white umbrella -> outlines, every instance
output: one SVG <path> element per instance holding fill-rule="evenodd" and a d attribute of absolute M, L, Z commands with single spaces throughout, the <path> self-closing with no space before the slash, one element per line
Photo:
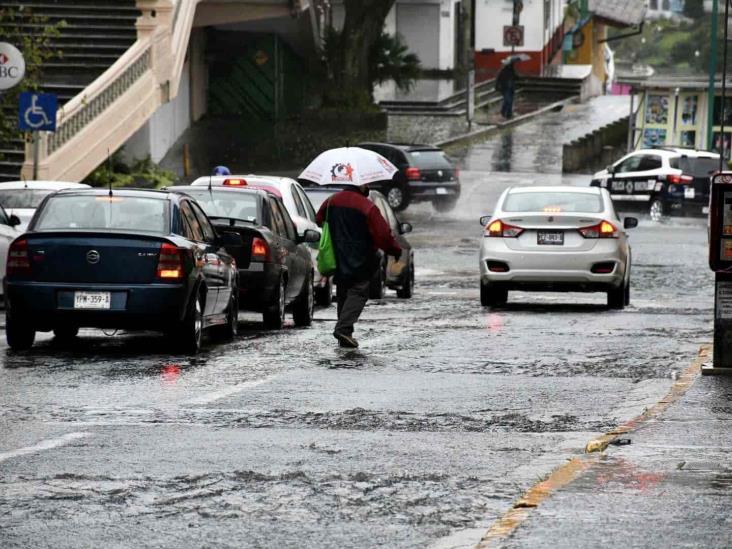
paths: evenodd
<path fill-rule="evenodd" d="M 331 184 L 359 186 L 378 181 L 391 180 L 393 176 L 398 170 L 394 165 L 381 155 L 372 151 L 357 147 L 342 147 L 344 148 L 331 149 L 322 153 L 305 168 L 298 178 L 322 185 L 327 185 Z"/>
<path fill-rule="evenodd" d="M 523 53 L 513 55 L 505 58 L 500 62 L 505 65 L 511 63 L 515 63 L 531 59 L 530 55 Z"/>

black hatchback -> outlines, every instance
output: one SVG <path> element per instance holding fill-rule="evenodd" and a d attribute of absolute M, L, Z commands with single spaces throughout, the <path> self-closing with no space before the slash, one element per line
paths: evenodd
<path fill-rule="evenodd" d="M 436 210 L 442 212 L 449 211 L 453 209 L 460 195 L 459 171 L 441 148 L 428 145 L 414 144 L 360 143 L 359 147 L 379 153 L 399 168 L 392 181 L 373 184 L 369 186 L 384 194 L 391 208 L 397 211 L 404 210 L 411 202 L 431 201 Z"/>

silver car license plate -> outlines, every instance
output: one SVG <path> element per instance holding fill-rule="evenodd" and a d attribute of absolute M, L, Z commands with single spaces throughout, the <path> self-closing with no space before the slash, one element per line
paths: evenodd
<path fill-rule="evenodd" d="M 74 309 L 111 309 L 111 292 L 87 292 L 77 291 L 74 295 Z"/>
<path fill-rule="evenodd" d="M 538 245 L 563 245 L 564 241 L 564 232 L 560 231 L 538 231 L 537 236 L 537 241 Z"/>

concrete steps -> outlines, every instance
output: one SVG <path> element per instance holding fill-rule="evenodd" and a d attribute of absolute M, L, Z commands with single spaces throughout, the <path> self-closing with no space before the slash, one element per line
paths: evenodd
<path fill-rule="evenodd" d="M 58 35 L 50 41 L 50 48 L 62 53 L 46 63 L 41 72 L 39 91 L 46 93 L 55 93 L 62 105 L 81 92 L 119 58 L 137 39 L 135 24 L 140 14 L 133 0 L 3 0 L 3 7 L 17 10 L 21 15 L 18 27 L 23 33 L 32 34 L 40 32 L 44 25 L 30 21 L 30 14 L 43 17 L 51 24 L 63 22 Z M 16 138 L 0 144 L 0 181 L 19 179 L 20 169 L 25 158 L 23 137 L 19 133 Z M 17 118 L 17 105 L 0 114 Z"/>

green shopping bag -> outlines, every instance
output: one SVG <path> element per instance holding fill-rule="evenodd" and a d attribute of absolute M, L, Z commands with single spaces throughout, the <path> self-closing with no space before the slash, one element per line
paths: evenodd
<path fill-rule="evenodd" d="M 317 267 L 322 276 L 329 276 L 335 273 L 336 269 L 336 260 L 335 251 L 330 233 L 328 220 L 329 206 L 326 209 L 326 218 L 322 228 L 321 238 L 319 244 L 319 250 L 317 258 Z"/>

